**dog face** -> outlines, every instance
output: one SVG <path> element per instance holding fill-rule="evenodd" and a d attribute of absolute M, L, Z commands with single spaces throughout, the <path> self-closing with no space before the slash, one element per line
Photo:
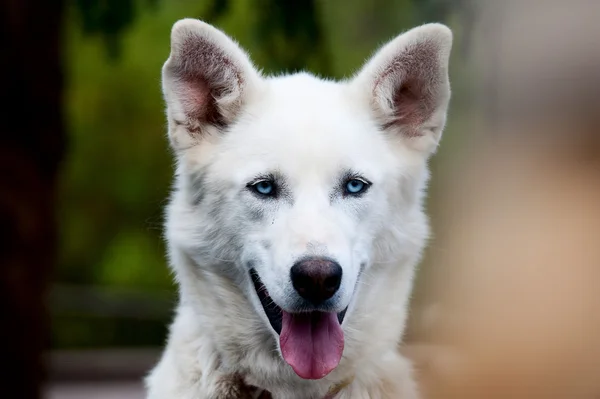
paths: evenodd
<path fill-rule="evenodd" d="M 325 81 L 303 74 L 274 78 L 262 78 L 244 53 L 230 38 L 211 26 L 195 20 L 182 20 L 173 27 L 171 56 L 163 68 L 163 88 L 167 105 L 170 141 L 178 159 L 178 181 L 169 214 L 168 241 L 185 251 L 198 265 L 229 276 L 242 288 L 258 313 L 279 337 L 283 357 L 302 378 L 321 378 L 338 365 L 343 348 L 343 333 L 340 325 L 353 298 L 361 272 L 378 262 L 396 258 L 403 248 L 425 237 L 420 206 L 421 193 L 427 177 L 426 160 L 437 144 L 443 128 L 449 96 L 447 65 L 451 42 L 450 30 L 438 24 L 426 25 L 403 34 L 382 48 L 352 81 L 337 83 Z"/>

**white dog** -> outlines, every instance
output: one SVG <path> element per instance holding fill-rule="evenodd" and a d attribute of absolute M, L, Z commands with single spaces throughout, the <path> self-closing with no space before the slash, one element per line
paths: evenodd
<path fill-rule="evenodd" d="M 438 144 L 445 123 L 450 94 L 448 66 L 452 32 L 441 24 L 428 24 L 406 32 L 382 47 L 353 79 L 341 82 L 325 81 L 306 73 L 277 77 L 262 77 L 243 50 L 225 34 L 200 20 L 184 19 L 173 25 L 170 56 L 162 71 L 170 142 L 177 160 L 175 186 L 167 212 L 166 233 L 171 264 L 180 288 L 180 300 L 163 357 L 147 379 L 148 399 L 246 398 L 269 397 L 276 399 L 371 398 L 418 398 L 410 363 L 397 351 L 404 331 L 414 271 L 428 237 L 428 222 L 421 205 L 428 178 L 427 160 Z"/>

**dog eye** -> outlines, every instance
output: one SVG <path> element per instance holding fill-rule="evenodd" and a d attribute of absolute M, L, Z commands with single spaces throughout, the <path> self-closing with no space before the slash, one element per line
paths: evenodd
<path fill-rule="evenodd" d="M 263 196 L 271 197 L 275 195 L 275 183 L 269 180 L 262 180 L 254 183 L 250 185 L 250 188 L 256 193 Z"/>
<path fill-rule="evenodd" d="M 347 181 L 344 188 L 345 190 L 345 194 L 350 195 L 357 195 L 363 193 L 369 188 L 370 184 L 360 179 L 355 178 Z"/>

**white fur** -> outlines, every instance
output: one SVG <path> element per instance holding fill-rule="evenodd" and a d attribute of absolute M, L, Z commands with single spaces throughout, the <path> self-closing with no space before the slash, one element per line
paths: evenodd
<path fill-rule="evenodd" d="M 231 394 L 224 380 L 238 375 L 245 383 L 270 392 L 274 399 L 323 398 L 332 386 L 353 377 L 353 382 L 337 394 L 336 398 L 417 398 L 410 365 L 397 351 L 404 330 L 414 270 L 428 237 L 428 223 L 421 204 L 428 176 L 427 159 L 435 149 L 443 129 L 450 93 L 447 70 L 452 37 L 448 27 L 430 23 L 402 34 L 383 47 L 352 80 L 341 82 L 324 81 L 305 73 L 279 77 L 261 77 L 243 51 L 222 32 L 203 22 L 187 19 L 173 25 L 171 54 L 162 71 L 171 143 L 177 159 L 176 185 L 167 210 L 166 234 L 171 264 L 180 287 L 180 302 L 163 357 L 147 379 L 148 399 L 181 399 L 224 398 Z M 326 255 L 337 260 L 343 269 L 342 287 L 333 299 L 336 313 L 349 306 L 343 325 L 345 348 L 340 365 L 322 380 L 302 380 L 281 358 L 277 333 L 271 328 L 249 277 L 249 264 L 254 266 L 274 301 L 285 310 L 293 307 L 295 295 L 289 276 L 293 262 L 304 255 Z M 256 175 L 275 170 L 284 177 L 289 198 L 271 202 L 258 199 L 245 187 Z M 349 168 L 372 182 L 370 190 L 359 199 L 336 196 L 340 174 Z"/>

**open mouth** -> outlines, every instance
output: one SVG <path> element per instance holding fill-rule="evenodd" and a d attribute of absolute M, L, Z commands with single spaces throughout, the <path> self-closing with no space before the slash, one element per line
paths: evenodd
<path fill-rule="evenodd" d="M 341 359 L 344 346 L 344 338 L 341 324 L 344 318 L 347 308 L 338 313 L 317 312 L 289 313 L 278 306 L 272 299 L 257 273 L 253 268 L 250 273 L 257 294 L 269 321 L 274 330 L 279 334 L 281 351 L 284 359 L 302 379 L 319 379 L 324 377 L 337 367 Z"/>

